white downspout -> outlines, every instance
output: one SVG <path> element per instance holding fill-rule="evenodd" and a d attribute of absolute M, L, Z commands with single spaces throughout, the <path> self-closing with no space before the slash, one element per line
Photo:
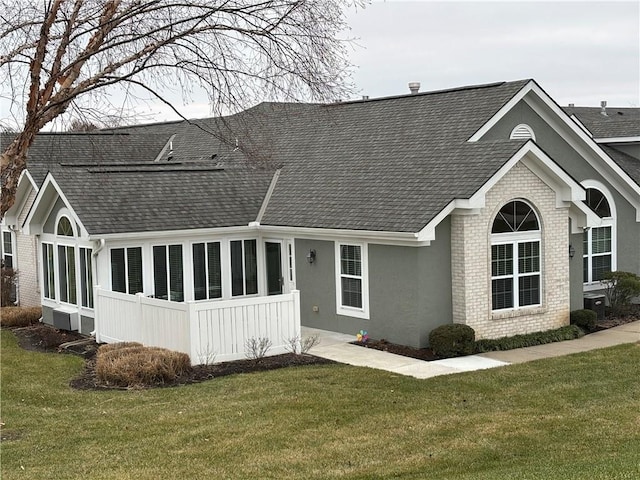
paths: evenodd
<path fill-rule="evenodd" d="M 93 277 L 94 283 L 98 278 L 97 260 L 97 256 L 100 252 L 105 246 L 106 242 L 104 238 L 103 238 L 96 241 L 96 246 L 92 252 L 92 261 Z M 94 297 L 94 312 L 95 312 L 97 299 Z M 95 328 L 90 334 L 92 337 L 96 335 Z M 94 290 L 94 285 L 90 285 L 93 292 Z M 94 320 L 95 318 L 95 313 L 94 314 Z"/>

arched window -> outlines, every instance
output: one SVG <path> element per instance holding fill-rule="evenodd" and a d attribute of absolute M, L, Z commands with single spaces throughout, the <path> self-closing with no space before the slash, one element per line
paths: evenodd
<path fill-rule="evenodd" d="M 491 236 L 491 268 L 492 290 L 492 310 L 517 309 L 541 304 L 541 244 L 540 224 L 536 213 L 529 204 L 521 200 L 514 200 L 505 204 L 497 214 L 492 225 Z"/>
<path fill-rule="evenodd" d="M 64 216 L 61 216 L 58 222 L 57 230 L 56 231 L 57 235 L 64 236 L 74 236 L 74 231 L 71 223 L 68 217 Z"/>
<path fill-rule="evenodd" d="M 583 238 L 583 279 L 584 283 L 592 283 L 602 280 L 604 273 L 615 269 L 614 244 L 615 226 L 612 206 L 604 192 L 597 188 L 587 188 L 585 202 L 602 220 L 602 226 L 594 227 L 584 231 Z"/>

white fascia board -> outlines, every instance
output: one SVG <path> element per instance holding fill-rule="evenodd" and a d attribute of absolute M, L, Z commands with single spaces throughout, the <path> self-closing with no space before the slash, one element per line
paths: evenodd
<path fill-rule="evenodd" d="M 483 125 L 467 140 L 470 142 L 475 142 L 479 140 L 494 126 L 518 103 L 523 99 L 525 95 L 530 92 L 536 83 L 530 80 L 523 88 L 502 107 Z"/>
<path fill-rule="evenodd" d="M 398 246 L 424 246 L 429 245 L 429 241 L 421 241 L 418 237 L 418 233 L 408 232 L 375 231 L 363 230 L 336 229 L 303 227 L 292 227 L 282 226 L 260 225 L 260 232 L 276 235 L 278 234 L 295 238 L 325 240 L 331 241 L 340 240 L 347 240 Z"/>
<path fill-rule="evenodd" d="M 46 204 L 42 204 L 46 199 L 48 193 L 53 192 L 61 199 L 71 214 L 74 221 L 80 226 L 80 237 L 88 237 L 89 235 L 85 227 L 61 189 L 49 171 L 35 199 L 31 209 L 24 223 L 24 232 L 29 235 L 43 234 L 42 230 L 44 221 L 49 215 L 55 203 L 55 196 L 52 196 L 51 201 Z"/>
<path fill-rule="evenodd" d="M 209 228 L 176 230 L 156 231 L 128 232 L 120 233 L 102 234 L 90 235 L 89 239 L 94 241 L 103 240 L 146 240 L 150 239 L 181 238 L 189 238 L 203 236 L 217 236 L 245 234 L 258 231 L 260 229 L 260 225 L 253 222 L 249 223 L 251 224 L 240 226 Z"/>
<path fill-rule="evenodd" d="M 23 210 L 26 206 L 26 203 L 32 190 L 38 191 L 36 183 L 33 178 L 26 169 L 21 172 L 14 198 L 14 203 L 10 209 L 5 214 L 4 219 L 6 224 L 17 226 L 18 218 Z"/>
<path fill-rule="evenodd" d="M 534 89 L 535 97 L 527 97 L 523 100 L 547 123 L 610 184 L 636 209 L 636 221 L 640 222 L 640 186 L 609 157 L 592 138 L 588 135 L 576 124 L 570 120 L 561 108 L 536 85 Z M 566 134 L 566 126 L 583 142 L 577 141 L 571 136 Z M 555 115 L 550 115 L 540 106 L 545 106 L 552 110 Z M 603 169 L 602 164 L 606 165 L 609 170 Z"/>
<path fill-rule="evenodd" d="M 598 143 L 640 143 L 640 136 L 631 136 L 629 137 L 611 137 L 595 138 L 594 141 Z"/>

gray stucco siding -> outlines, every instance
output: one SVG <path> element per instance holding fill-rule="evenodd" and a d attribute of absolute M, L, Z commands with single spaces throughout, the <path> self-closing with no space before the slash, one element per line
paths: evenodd
<path fill-rule="evenodd" d="M 55 234 L 55 225 L 56 217 L 59 211 L 63 208 L 65 208 L 65 204 L 61 198 L 58 198 L 45 222 L 43 226 L 43 232 L 46 233 Z"/>
<path fill-rule="evenodd" d="M 578 181 L 593 180 L 597 181 L 604 185 L 612 195 L 616 211 L 616 226 L 617 240 L 616 244 L 617 260 L 617 269 L 640 274 L 640 223 L 635 221 L 636 215 L 634 207 L 617 191 L 615 187 L 605 180 L 600 173 L 583 158 L 552 128 L 525 103 L 521 102 L 516 105 L 485 135 L 481 141 L 486 140 L 508 139 L 513 128 L 518 124 L 525 123 L 529 125 L 534 132 L 537 144 L 559 165 Z"/>
<path fill-rule="evenodd" d="M 436 239 L 430 246 L 410 247 L 373 244 L 368 244 L 369 320 L 336 314 L 335 243 L 330 241 L 296 240 L 296 264 L 297 286 L 301 293 L 301 323 L 305 326 L 349 334 L 356 335 L 361 329 L 367 331 L 371 338 L 385 339 L 391 342 L 417 347 L 427 347 L 428 336 L 433 327 L 452 322 L 450 235 L 450 222 L 447 218 L 436 230 Z M 312 264 L 307 263 L 306 256 L 310 249 L 316 250 L 316 261 Z M 318 311 L 314 313 L 314 305 Z"/>

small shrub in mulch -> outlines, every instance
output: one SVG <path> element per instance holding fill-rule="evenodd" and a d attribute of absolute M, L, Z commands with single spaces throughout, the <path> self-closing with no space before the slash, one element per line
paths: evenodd
<path fill-rule="evenodd" d="M 597 314 L 595 311 L 587 309 L 581 309 L 570 312 L 570 324 L 578 326 L 582 329 L 587 333 L 591 332 L 595 330 L 597 325 Z"/>
<path fill-rule="evenodd" d="M 191 370 L 190 360 L 188 354 L 155 347 L 145 347 L 139 344 L 127 343 L 101 346 L 97 351 L 95 368 L 97 377 L 103 384 L 124 387 L 148 386 L 174 382 L 177 378 L 186 374 Z"/>
<path fill-rule="evenodd" d="M 453 323 L 439 326 L 430 332 L 429 339 L 429 344 L 436 355 L 445 358 L 469 355 L 474 352 L 475 332 L 471 326 Z"/>
<path fill-rule="evenodd" d="M 9 328 L 18 327 L 25 327 L 37 323 L 42 316 L 42 307 L 12 307 L 8 306 L 6 307 L 2 307 L 0 311 L 0 326 Z"/>
<path fill-rule="evenodd" d="M 476 353 L 480 353 L 492 351 L 498 351 L 509 350 L 556 342 L 576 339 L 585 336 L 583 330 L 576 325 L 570 325 L 556 329 L 512 336 L 495 339 L 483 339 L 476 341 L 475 346 Z"/>

